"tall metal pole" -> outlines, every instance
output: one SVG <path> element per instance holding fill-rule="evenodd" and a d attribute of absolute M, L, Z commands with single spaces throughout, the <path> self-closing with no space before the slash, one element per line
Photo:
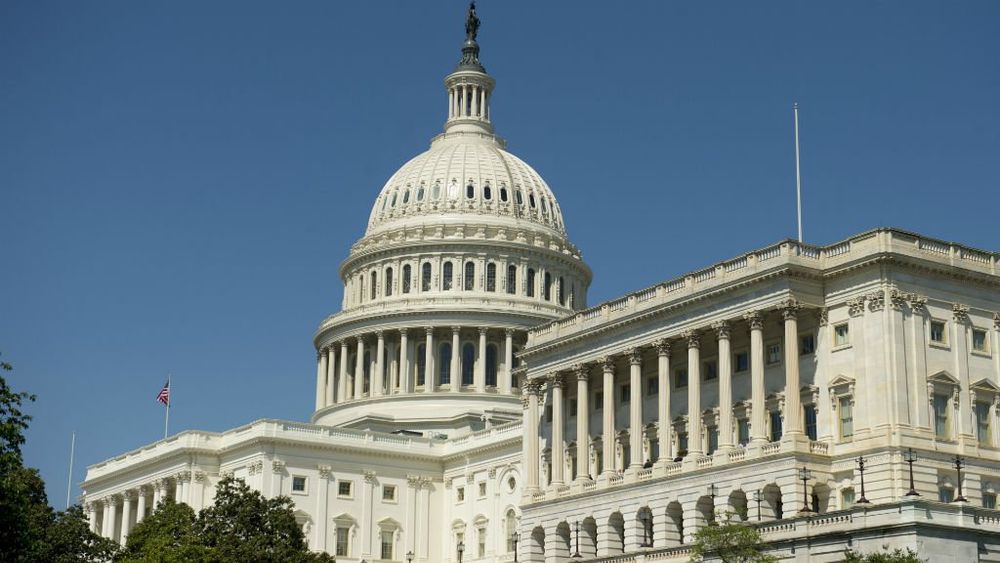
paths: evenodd
<path fill-rule="evenodd" d="M 799 243 L 803 242 L 802 216 L 801 195 L 800 157 L 799 139 L 798 105 L 796 101 L 793 105 L 795 132 L 795 155 L 796 177 L 797 214 L 798 238 Z"/>
<path fill-rule="evenodd" d="M 173 400 L 173 391 L 172 386 L 171 377 L 168 373 L 168 380 L 167 385 L 168 393 L 167 398 L 165 418 L 164 435 L 164 439 L 166 439 L 168 435 L 169 419 L 170 406 Z"/>
<path fill-rule="evenodd" d="M 860 474 L 861 496 L 856 502 L 856 504 L 869 504 L 870 502 L 865 495 L 865 488 L 864 475 L 865 461 L 863 456 L 858 456 L 857 462 L 859 469 Z"/>
<path fill-rule="evenodd" d="M 71 443 L 71 448 L 69 466 L 69 473 L 67 485 L 66 504 L 66 508 L 68 509 L 70 505 L 73 470 L 75 450 L 75 430 L 72 434 Z"/>

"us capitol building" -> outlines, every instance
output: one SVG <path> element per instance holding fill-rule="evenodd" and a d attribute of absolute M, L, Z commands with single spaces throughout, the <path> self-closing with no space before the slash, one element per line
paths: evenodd
<path fill-rule="evenodd" d="M 366 231 L 339 268 L 345 291 L 341 310 L 323 320 L 314 337 L 317 358 L 315 409 L 309 423 L 264 419 L 221 433 L 189 430 L 87 468 L 83 500 L 93 531 L 120 541 L 167 496 L 198 510 L 212 502 L 215 482 L 231 474 L 267 496 L 291 496 L 311 549 L 333 553 L 339 561 L 498 562 L 517 561 L 688 561 L 693 533 L 717 519 L 747 520 L 758 526 L 772 554 L 789 561 L 838 561 L 848 547 L 862 552 L 908 546 L 933 561 L 1000 561 L 1000 419 L 1000 255 L 893 229 L 875 229 L 822 248 L 787 239 L 589 308 L 586 296 L 592 273 L 571 241 L 556 196 L 534 169 L 510 152 L 494 131 L 490 109 L 495 82 L 479 61 L 478 18 L 470 7 L 461 62 L 445 79 L 448 113 L 443 132 L 392 176 L 375 199 Z"/>

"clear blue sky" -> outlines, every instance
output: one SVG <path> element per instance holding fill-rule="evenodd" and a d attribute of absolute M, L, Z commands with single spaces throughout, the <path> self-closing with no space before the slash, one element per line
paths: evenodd
<path fill-rule="evenodd" d="M 263 416 L 307 420 L 314 402 L 313 330 L 340 303 L 339 263 L 363 231 L 373 198 L 394 169 L 425 148 L 445 119 L 446 95 L 441 81 L 459 58 L 465 5 L 462 1 L 296 2 L 4 1 L 0 7 L 0 349 L 15 366 L 12 385 L 37 394 L 26 452 L 27 463 L 41 468 L 54 505 L 64 503 L 70 432 L 78 431 L 76 482 L 86 466 L 162 437 L 163 409 L 153 399 L 169 372 L 177 385 L 171 429 L 225 430 Z M 493 120 L 513 151 L 538 169 L 559 197 L 571 236 L 595 272 L 591 304 L 795 234 L 792 101 L 800 102 L 806 240 L 825 244 L 876 226 L 895 226 L 998 251 L 1000 104 L 1000 2 L 541 2 L 488 0 L 480 3 L 482 60 L 496 81 Z"/>

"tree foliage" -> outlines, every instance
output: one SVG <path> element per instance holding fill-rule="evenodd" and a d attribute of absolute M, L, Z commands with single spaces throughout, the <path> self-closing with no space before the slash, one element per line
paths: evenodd
<path fill-rule="evenodd" d="M 699 562 L 708 558 L 720 560 L 724 563 L 770 563 L 778 560 L 763 552 L 761 535 L 757 528 L 734 519 L 730 513 L 721 523 L 713 522 L 703 527 L 696 532 L 692 549 L 692 561 Z"/>
<path fill-rule="evenodd" d="M 197 525 L 197 517 L 193 509 L 188 505 L 175 503 L 172 499 L 166 499 L 159 504 L 152 513 L 130 531 L 126 545 L 118 556 L 118 561 L 138 562 L 175 563 L 211 561 L 211 550 L 202 542 Z"/>
<path fill-rule="evenodd" d="M 845 563 L 924 563 L 926 560 L 919 558 L 916 552 L 908 548 L 905 549 L 897 548 L 891 551 L 886 547 L 881 551 L 865 554 L 860 554 L 850 550 L 846 554 Z"/>

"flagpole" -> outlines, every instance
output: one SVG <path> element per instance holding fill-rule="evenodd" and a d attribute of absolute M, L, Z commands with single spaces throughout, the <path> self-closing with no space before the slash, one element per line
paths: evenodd
<path fill-rule="evenodd" d="M 799 140 L 799 134 L 798 111 L 799 107 L 797 101 L 793 105 L 795 132 L 795 155 L 796 177 L 797 214 L 798 232 L 798 241 L 803 243 L 802 218 L 801 195 L 800 161 Z"/>
<path fill-rule="evenodd" d="M 168 373 L 168 383 L 167 381 L 168 393 L 166 407 L 165 421 L 164 432 L 164 439 L 166 439 L 168 435 L 169 419 L 170 405 L 172 401 L 171 376 Z"/>
<path fill-rule="evenodd" d="M 75 430 L 72 434 L 71 445 L 70 459 L 69 466 L 69 475 L 67 484 L 66 505 L 67 510 L 70 505 L 71 491 L 72 485 L 73 469 L 75 450 Z"/>

